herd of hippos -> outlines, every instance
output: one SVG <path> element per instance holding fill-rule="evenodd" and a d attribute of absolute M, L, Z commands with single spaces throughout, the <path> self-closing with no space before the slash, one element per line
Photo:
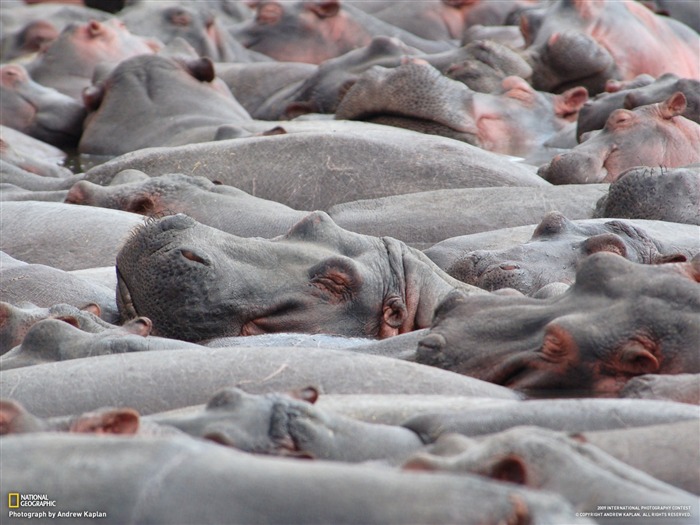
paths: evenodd
<path fill-rule="evenodd" d="M 1 0 L 0 16 L 0 523 L 130 524 L 401 525 L 697 525 L 700 521 L 700 5 L 697 0 L 82 0 L 57 2 Z"/>

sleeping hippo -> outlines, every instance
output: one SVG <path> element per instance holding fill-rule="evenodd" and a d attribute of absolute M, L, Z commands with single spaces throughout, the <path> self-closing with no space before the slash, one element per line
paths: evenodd
<path fill-rule="evenodd" d="M 198 223 L 190 217 L 179 214 L 148 222 L 134 231 L 117 256 L 118 304 L 123 319 L 147 315 L 153 322 L 153 334 L 191 341 L 234 335 L 252 335 L 274 332 L 302 332 L 383 338 L 427 327 L 437 303 L 456 287 L 473 294 L 482 291 L 451 278 L 420 252 L 393 238 L 367 236 L 346 231 L 339 227 L 323 212 L 315 212 L 296 223 L 287 234 L 271 240 L 241 238 Z"/>

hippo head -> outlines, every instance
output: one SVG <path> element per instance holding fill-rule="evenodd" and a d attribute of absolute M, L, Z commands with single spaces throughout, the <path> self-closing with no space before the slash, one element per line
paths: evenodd
<path fill-rule="evenodd" d="M 416 355 L 416 361 L 525 391 L 553 389 L 583 393 L 598 392 L 615 393 L 632 377 L 648 373 L 670 374 L 699 372 L 700 314 L 700 256 L 691 262 L 660 265 L 640 265 L 610 253 L 600 253 L 583 260 L 577 273 L 575 283 L 561 296 L 545 299 L 494 295 L 465 297 L 457 292 L 450 294 L 436 310 L 431 331 L 420 341 Z"/>
<path fill-rule="evenodd" d="M 536 228 L 530 240 L 523 244 L 499 250 L 478 250 L 470 252 L 459 258 L 447 269 L 447 273 L 464 282 L 491 291 L 503 288 L 513 288 L 527 295 L 533 295 L 546 285 L 557 282 L 569 284 L 574 280 L 577 265 L 584 258 L 596 252 L 612 252 L 632 261 L 647 264 L 685 261 L 686 256 L 662 245 L 649 236 L 645 231 L 626 221 L 611 221 L 604 223 L 576 224 L 558 212 L 549 212 Z"/>
<path fill-rule="evenodd" d="M 339 227 L 323 212 L 314 212 L 298 222 L 287 234 L 271 240 L 241 238 L 201 224 L 186 215 L 173 215 L 157 220 L 150 220 L 136 230 L 117 255 L 118 305 L 123 318 L 145 315 L 153 320 L 153 334 L 192 341 L 217 337 L 282 332 L 326 333 L 339 335 L 384 337 L 428 326 L 436 302 L 459 283 L 446 275 L 421 253 L 394 239 L 372 237 L 349 232 Z"/>

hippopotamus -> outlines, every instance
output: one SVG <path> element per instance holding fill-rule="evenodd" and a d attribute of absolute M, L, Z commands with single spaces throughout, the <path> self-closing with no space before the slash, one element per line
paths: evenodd
<path fill-rule="evenodd" d="M 660 481 L 608 455 L 592 445 L 580 442 L 562 433 L 535 427 L 519 427 L 490 436 L 478 442 L 463 440 L 461 452 L 451 455 L 435 455 L 419 451 L 403 465 L 405 469 L 469 473 L 557 493 L 565 497 L 579 513 L 595 517 L 598 523 L 614 523 L 635 524 L 640 522 L 641 512 L 608 513 L 611 517 L 606 519 L 606 512 L 596 512 L 623 502 L 630 506 L 651 505 L 676 505 L 687 511 L 662 520 L 677 524 L 691 524 L 698 511 L 698 497 Z"/>
<path fill-rule="evenodd" d="M 207 439 L 251 453 L 356 462 L 378 459 L 404 458 L 424 445 L 413 431 L 399 426 L 369 423 L 357 420 L 318 408 L 314 405 L 319 394 L 312 386 L 299 391 L 286 394 L 272 393 L 261 395 L 252 395 L 236 388 L 227 388 L 214 395 L 203 410 L 184 415 L 151 416 L 150 420 L 163 425 L 172 426 L 188 434 Z"/>
<path fill-rule="evenodd" d="M 153 334 L 191 341 L 201 341 L 216 337 L 288 331 L 385 338 L 428 326 L 436 304 L 456 286 L 471 294 L 482 291 L 451 278 L 420 252 L 393 238 L 364 236 L 343 230 L 324 212 L 314 212 L 299 221 L 284 235 L 271 240 L 241 238 L 201 224 L 181 213 L 150 222 L 134 230 L 117 255 L 118 303 L 123 319 L 144 315 L 153 320 Z"/>
<path fill-rule="evenodd" d="M 47 265 L 66 271 L 99 267 L 113 266 L 120 242 L 127 237 L 132 228 L 142 223 L 143 217 L 133 213 L 97 208 L 88 208 L 62 203 L 25 201 L 27 202 L 3 202 L 0 208 L 0 249 L 13 257 L 25 262 Z"/>
<path fill-rule="evenodd" d="M 693 494 L 700 494 L 700 478 L 695 467 L 700 459 L 700 428 L 695 420 L 649 425 L 640 427 L 578 432 L 571 435 L 575 440 L 593 445 L 619 460 L 660 480 Z M 660 378 L 672 379 L 680 376 L 656 376 Z M 674 435 L 673 446 L 669 442 L 668 435 Z M 629 384 L 641 378 L 635 378 Z"/>
<path fill-rule="evenodd" d="M 87 332 L 74 326 L 65 319 L 46 319 L 35 323 L 29 328 L 20 345 L 14 348 L 0 357 L 0 371 L 39 364 L 111 354 L 143 351 L 170 350 L 184 348 L 197 348 L 197 345 L 177 340 L 155 337 L 149 337 L 152 323 L 146 318 L 138 318 L 129 321 L 120 326 L 109 326 L 99 331 Z"/>
<path fill-rule="evenodd" d="M 122 61 L 106 79 L 85 91 L 84 99 L 90 110 L 78 148 L 81 153 L 104 155 L 118 155 L 145 147 L 178 145 L 221 137 L 219 127 L 224 126 L 227 133 L 233 125 L 252 120 L 244 108 L 237 102 L 223 82 L 216 81 L 213 63 L 207 57 L 192 59 L 154 55 L 141 55 Z"/>
<path fill-rule="evenodd" d="M 611 78 L 631 79 L 644 73 L 657 77 L 665 73 L 674 73 L 682 77 L 700 78 L 699 44 L 700 36 L 688 27 L 671 19 L 656 15 L 638 2 L 628 0 L 600 2 L 595 0 L 557 0 L 549 5 L 536 23 L 531 23 L 525 15 L 521 21 L 521 29 L 529 46 L 527 50 L 533 66 L 533 85 L 538 89 L 557 92 L 573 85 L 584 85 L 593 95 L 603 90 L 605 81 Z"/>
<path fill-rule="evenodd" d="M 456 47 L 448 42 L 427 40 L 378 19 L 350 5 L 339 2 L 341 0 L 280 2 L 267 0 L 256 3 L 256 18 L 232 30 L 234 37 L 249 49 L 262 53 L 280 61 L 302 62 L 319 64 L 325 60 L 342 55 L 353 49 L 367 45 L 374 36 L 396 37 L 407 45 L 425 52 L 441 52 Z"/>
<path fill-rule="evenodd" d="M 599 252 L 610 252 L 622 256 L 631 261 L 643 264 L 660 264 L 666 262 L 681 262 L 691 258 L 700 250 L 700 242 L 694 252 L 671 245 L 629 222 L 618 220 L 601 223 L 574 223 L 558 212 L 549 212 L 534 230 L 531 238 L 528 242 L 507 248 L 494 250 L 478 250 L 466 252 L 452 263 L 446 270 L 448 274 L 464 282 L 491 291 L 503 288 L 513 288 L 527 295 L 531 295 L 550 283 L 559 282 L 570 284 L 574 280 L 576 269 L 582 259 Z"/>
<path fill-rule="evenodd" d="M 623 172 L 617 180 L 611 184 L 608 193 L 598 201 L 594 216 L 599 217 L 637 218 L 700 225 L 700 163 L 686 167 L 669 169 L 649 167 L 636 167 Z"/>
<path fill-rule="evenodd" d="M 40 307 L 47 308 L 60 303 L 65 303 L 80 308 L 93 304 L 98 305 L 101 319 L 110 322 L 116 322 L 118 318 L 113 290 L 53 267 L 40 264 L 29 264 L 13 258 L 4 252 L 0 252 L 0 283 L 3 294 L 2 299 L 6 302 L 17 305 L 25 303 L 30 303 Z M 3 203 L 2 208 L 9 207 L 10 204 L 25 204 L 23 203 Z"/>
<path fill-rule="evenodd" d="M 345 94 L 339 104 L 335 115 L 337 119 L 352 119 L 387 124 L 445 136 L 470 143 L 491 151 L 513 155 L 526 155 L 576 117 L 579 107 L 588 99 L 586 88 L 574 88 L 561 95 L 538 93 L 522 79 L 513 76 L 503 79 L 501 93 L 489 94 L 472 91 L 466 85 L 448 78 L 425 62 L 415 59 L 397 68 L 389 69 L 375 66 L 365 72 Z"/>
<path fill-rule="evenodd" d="M 390 68 L 400 67 L 406 61 L 408 56 L 416 57 L 430 64 L 449 77 L 458 80 L 474 90 L 486 93 L 500 89 L 503 78 L 515 75 L 527 78 L 532 74 L 530 66 L 514 51 L 503 45 L 489 41 L 474 42 L 461 48 L 435 54 L 423 54 L 407 46 L 397 39 L 383 36 L 373 38 L 368 45 L 348 52 L 338 57 L 326 60 L 320 64 L 315 72 L 299 85 L 295 91 L 288 95 L 289 101 L 283 113 L 287 117 L 294 117 L 306 113 L 334 113 L 344 95 L 363 73 L 375 65 Z"/>
<path fill-rule="evenodd" d="M 700 405 L 700 374 L 685 374 L 669 375 L 648 374 L 632 378 L 620 392 L 620 396 L 630 398 L 653 399 L 667 400 Z"/>
<path fill-rule="evenodd" d="M 42 319 L 58 319 L 77 327 L 86 332 L 98 332 L 112 326 L 99 318 L 102 309 L 96 304 L 89 304 L 80 309 L 68 304 L 55 304 L 48 307 L 41 307 L 31 304 L 14 305 L 6 302 L 0 302 L 0 354 L 4 354 L 21 343 L 31 326 Z M 3 264 L 7 264 L 7 261 L 3 260 Z"/>
<path fill-rule="evenodd" d="M 577 517 L 570 505 L 558 496 L 473 477 L 434 474 L 430 476 L 369 465 L 350 465 L 334 462 L 258 457 L 215 444 L 186 437 L 123 437 L 44 433 L 31 435 L 7 436 L 0 442 L 3 464 L 0 482 L 22 494 L 40 493 L 56 500 L 55 512 L 90 508 L 105 525 L 142 523 L 163 524 L 181 523 L 263 525 L 335 523 L 376 525 L 390 523 L 418 523 L 475 525 L 488 522 L 593 524 L 590 519 Z M 41 468 L 41 474 L 25 467 L 28 456 Z M 143 503 L 144 494 L 148 496 L 148 504 Z M 87 468 L 92 475 L 84 476 Z"/>
<path fill-rule="evenodd" d="M 568 152 L 556 156 L 547 164 L 540 167 L 538 173 L 547 180 L 555 184 L 602 182 L 614 182 L 626 169 L 638 166 L 663 166 L 668 168 L 679 167 L 700 162 L 700 125 L 682 116 L 687 104 L 683 92 L 677 92 L 663 102 L 639 107 L 633 110 L 617 109 L 608 118 L 604 128 Z"/>
<path fill-rule="evenodd" d="M 137 3 L 126 8 L 119 12 L 118 17 L 133 34 L 154 38 L 166 44 L 179 37 L 188 42 L 201 57 L 209 57 L 212 61 L 228 62 L 251 62 L 251 54 L 224 29 L 218 14 L 211 9 L 213 2 L 174 2 L 160 1 L 153 3 Z"/>
<path fill-rule="evenodd" d="M 474 0 L 429 0 L 418 2 L 409 2 L 399 10 L 393 4 L 373 13 L 377 18 L 430 40 L 446 40 L 453 39 L 460 40 L 466 28 L 477 24 L 488 25 L 504 25 L 510 13 L 524 6 L 536 4 L 534 0 L 509 0 L 494 2 Z"/>
<path fill-rule="evenodd" d="M 156 41 L 132 35 L 118 19 L 111 19 L 103 23 L 95 20 L 82 24 L 69 24 L 54 41 L 39 53 L 34 60 L 26 65 L 28 71 L 33 80 L 45 86 L 51 87 L 78 100 L 81 99 L 83 89 L 90 86 L 93 74 L 99 63 L 115 64 L 124 59 L 141 54 L 151 54 L 161 49 L 162 45 Z"/>
<path fill-rule="evenodd" d="M 604 252 L 591 255 L 580 263 L 574 284 L 562 295 L 546 299 L 494 295 L 465 297 L 458 292 L 451 293 L 436 310 L 431 330 L 418 346 L 415 361 L 458 372 L 523 391 L 569 391 L 617 394 L 632 377 L 650 373 L 663 374 L 700 373 L 698 314 L 700 310 L 700 255 L 690 262 L 661 265 L 640 265 L 615 254 Z"/>
<path fill-rule="evenodd" d="M 276 201 L 298 210 L 325 210 L 337 203 L 438 189 L 504 186 L 550 186 L 531 167 L 510 161 L 503 157 L 454 140 L 373 124 L 345 121 L 295 122 L 298 132 L 270 136 L 243 138 L 176 147 L 152 148 L 119 157 L 89 170 L 84 179 L 99 184 L 107 184 L 120 172 L 127 169 L 136 169 L 152 176 L 174 173 L 203 176 L 238 188 L 254 196 Z M 236 171 L 230 169 L 231 157 L 236 157 Z"/>
<path fill-rule="evenodd" d="M 36 185 L 32 183 L 38 180 L 45 184 L 42 190 L 58 189 L 63 184 L 75 182 L 76 178 L 68 168 L 60 165 L 65 159 L 66 154 L 57 148 L 14 129 L 0 125 L 0 172 L 2 182 L 13 184 L 29 189 L 39 189 L 42 183 Z M 46 178 L 59 178 L 64 180 L 47 181 Z M 71 178 L 72 182 L 66 182 Z"/>
<path fill-rule="evenodd" d="M 181 174 L 170 174 L 151 178 L 147 177 L 144 181 L 109 186 L 105 187 L 85 181 L 78 182 L 70 190 L 65 199 L 65 203 L 96 206 L 121 210 L 148 216 L 161 216 L 165 214 L 184 213 L 202 223 L 242 237 L 260 236 L 269 238 L 286 233 L 292 225 L 305 216 L 307 212 L 294 210 L 282 204 L 252 196 L 233 187 L 214 183 L 203 177 L 194 177 Z"/>
<path fill-rule="evenodd" d="M 460 396 L 516 401 L 522 396 L 508 388 L 435 368 L 388 357 L 362 354 L 348 349 L 288 347 L 252 347 L 238 346 L 225 348 L 193 348 L 151 352 L 134 352 L 99 356 L 31 366 L 4 371 L 0 375 L 0 397 L 11 397 L 39 417 L 60 416 L 95 410 L 107 406 L 128 406 L 145 415 L 206 403 L 215 392 L 225 387 L 236 386 L 250 393 L 284 392 L 313 385 L 323 394 L 395 394 Z M 61 390 L 69 382 L 73 388 Z M 60 390 L 60 396 L 53 395 Z"/>
<path fill-rule="evenodd" d="M 12 128 L 57 147 L 67 148 L 76 147 L 82 131 L 83 120 L 86 114 L 85 109 L 78 101 L 51 88 L 45 87 L 30 79 L 25 68 L 17 64 L 7 64 L 0 67 L 0 124 Z"/>
<path fill-rule="evenodd" d="M 628 83 L 617 83 L 609 82 L 606 86 L 606 92 L 598 94 L 595 98 L 588 101 L 580 108 L 577 123 L 577 135 L 579 139 L 585 133 L 603 128 L 610 114 L 616 109 L 624 108 L 630 110 L 637 107 L 665 101 L 676 92 L 682 92 L 686 99 L 686 107 L 682 115 L 692 121 L 700 123 L 700 80 L 689 78 L 681 78 L 674 74 L 668 73 L 655 79 L 649 75 L 640 75 Z"/>

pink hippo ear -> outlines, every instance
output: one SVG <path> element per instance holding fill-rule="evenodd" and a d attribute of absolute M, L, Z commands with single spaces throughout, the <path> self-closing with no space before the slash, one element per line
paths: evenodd
<path fill-rule="evenodd" d="M 523 485 L 527 485 L 527 467 L 524 461 L 518 455 L 508 455 L 498 460 L 492 465 L 489 476 L 490 477 L 496 480 L 509 482 Z"/>
<path fill-rule="evenodd" d="M 21 416 L 24 410 L 18 403 L 10 400 L 0 400 L 0 435 L 5 435 L 13 432 L 13 423 L 17 418 Z"/>
<path fill-rule="evenodd" d="M 340 0 L 314 0 L 304 3 L 305 8 L 316 14 L 319 18 L 329 18 L 337 15 L 340 9 Z"/>
<path fill-rule="evenodd" d="M 153 213 L 156 208 L 156 204 L 154 200 L 151 196 L 147 195 L 140 195 L 131 200 L 127 203 L 125 211 L 143 215 L 149 215 Z"/>
<path fill-rule="evenodd" d="M 293 398 L 305 401 L 311 404 L 315 404 L 318 398 L 319 394 L 318 389 L 312 386 L 307 387 L 299 390 L 295 390 L 288 392 L 288 395 Z"/>
<path fill-rule="evenodd" d="M 672 95 L 665 101 L 660 103 L 659 106 L 662 118 L 669 119 L 682 114 L 686 110 L 687 104 L 686 96 L 682 92 L 678 91 Z"/>
<path fill-rule="evenodd" d="M 101 104 L 104 97 L 105 92 L 104 87 L 101 83 L 97 85 L 89 86 L 85 88 L 82 93 L 82 97 L 83 103 L 86 108 L 91 111 L 97 110 Z"/>
<path fill-rule="evenodd" d="M 72 422 L 69 428 L 69 432 L 82 433 L 109 434 L 116 434 L 131 435 L 137 433 L 139 426 L 139 413 L 132 409 L 125 408 L 121 409 L 102 410 L 97 412 L 87 413 L 80 416 Z"/>
<path fill-rule="evenodd" d="M 94 303 L 89 303 L 81 308 L 82 311 L 85 311 L 90 313 L 96 316 L 96 317 L 100 317 L 101 313 L 101 308 L 98 304 Z"/>
<path fill-rule="evenodd" d="M 579 111 L 589 97 L 587 89 L 585 87 L 579 86 L 570 89 L 559 95 L 555 95 L 554 104 L 555 113 L 558 117 L 572 121 L 576 120 Z"/>
<path fill-rule="evenodd" d="M 152 322 L 149 318 L 145 317 L 140 317 L 127 321 L 123 326 L 124 329 L 131 333 L 145 337 L 151 334 L 152 326 Z"/>
<path fill-rule="evenodd" d="M 636 340 L 631 340 L 624 345 L 620 351 L 618 365 L 619 370 L 626 373 L 636 375 L 655 373 L 659 370 L 660 366 L 659 361 L 652 351 L 654 347 L 653 343 L 645 344 Z"/>
<path fill-rule="evenodd" d="M 196 79 L 202 82 L 212 82 L 215 78 L 215 72 L 214 65 L 211 59 L 207 57 L 200 57 L 195 59 L 185 59 L 181 60 L 182 64 L 189 73 Z"/>
<path fill-rule="evenodd" d="M 394 296 L 384 302 L 381 325 L 379 328 L 378 338 L 382 339 L 400 334 L 400 329 L 408 318 L 408 312 L 405 304 L 401 298 Z"/>

